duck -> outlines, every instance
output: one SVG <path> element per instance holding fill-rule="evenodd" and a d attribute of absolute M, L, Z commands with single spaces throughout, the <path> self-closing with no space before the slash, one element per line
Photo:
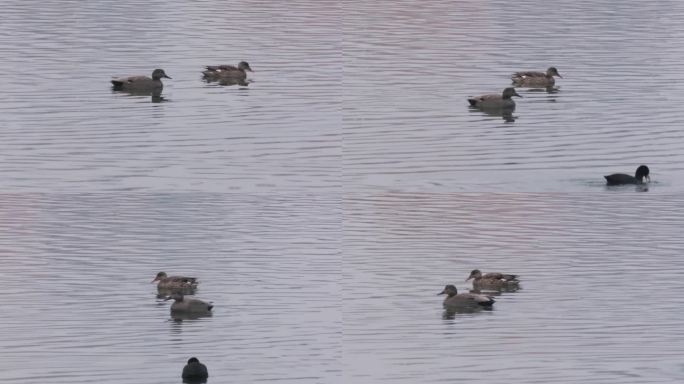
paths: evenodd
<path fill-rule="evenodd" d="M 645 165 L 640 165 L 636 170 L 635 175 L 633 176 L 626 174 L 612 174 L 603 177 L 607 180 L 607 185 L 614 185 L 637 184 L 644 184 L 644 178 L 649 182 L 651 181 L 649 173 L 650 173 L 649 168 Z"/>
<path fill-rule="evenodd" d="M 446 285 L 444 289 L 438 295 L 446 294 L 447 296 L 443 303 L 444 307 L 464 307 L 475 308 L 480 307 L 487 308 L 491 308 L 495 301 L 491 296 L 469 293 L 458 293 L 457 288 L 453 285 Z"/>
<path fill-rule="evenodd" d="M 130 91 L 135 92 L 149 92 L 160 91 L 163 87 L 163 83 L 161 82 L 161 78 L 165 78 L 172 79 L 165 72 L 163 69 L 155 69 L 152 73 L 152 77 L 143 76 L 139 75 L 126 77 L 114 78 L 111 81 L 114 90 Z"/>
<path fill-rule="evenodd" d="M 517 72 L 511 75 L 511 80 L 516 86 L 531 87 L 552 87 L 555 83 L 554 76 L 562 77 L 555 67 L 549 67 L 546 72 L 529 71 Z"/>
<path fill-rule="evenodd" d="M 466 282 L 473 279 L 473 287 L 476 289 L 496 289 L 498 290 L 507 288 L 512 289 L 518 288 L 519 280 L 517 279 L 519 275 L 510 274 L 506 274 L 495 272 L 483 274 L 480 270 L 476 269 L 470 272 L 469 277 L 465 280 Z"/>
<path fill-rule="evenodd" d="M 191 297 L 186 296 L 179 292 L 178 292 L 164 298 L 165 301 L 173 299 L 175 301 L 171 305 L 171 312 L 195 314 L 206 314 L 211 313 L 211 309 L 214 308 L 214 304 L 210 302 L 205 301 Z"/>
<path fill-rule="evenodd" d="M 183 369 L 182 374 L 182 379 L 186 382 L 204 382 L 208 377 L 208 371 L 206 366 L 202 363 L 195 357 L 191 357 L 187 362 Z"/>
<path fill-rule="evenodd" d="M 151 283 L 158 282 L 157 287 L 160 290 L 188 289 L 195 289 L 198 283 L 196 278 L 192 277 L 178 276 L 169 276 L 164 272 L 159 272 Z"/>
<path fill-rule="evenodd" d="M 229 65 L 206 66 L 206 70 L 202 72 L 205 78 L 212 80 L 227 79 L 243 80 L 246 79 L 246 71 L 254 72 L 250 67 L 248 63 L 242 60 L 237 66 Z"/>
<path fill-rule="evenodd" d="M 512 97 L 514 96 L 521 97 L 512 86 L 503 90 L 502 94 L 489 94 L 468 98 L 470 106 L 485 109 L 494 109 L 515 108 L 515 103 Z"/>

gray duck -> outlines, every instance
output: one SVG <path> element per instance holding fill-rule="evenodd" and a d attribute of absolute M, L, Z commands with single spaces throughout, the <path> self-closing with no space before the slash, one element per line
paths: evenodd
<path fill-rule="evenodd" d="M 142 76 L 143 75 L 115 78 L 111 80 L 114 90 L 137 92 L 149 92 L 160 91 L 163 87 L 163 83 L 161 82 L 161 78 L 167 78 L 171 79 L 164 71 L 163 69 L 155 69 L 152 73 L 152 77 Z"/>
<path fill-rule="evenodd" d="M 449 308 L 475 308 L 480 307 L 491 308 L 495 301 L 491 296 L 469 293 L 459 293 L 454 285 L 446 285 L 444 289 L 438 295 L 446 294 L 448 296 L 444 299 L 443 306 Z"/>
<path fill-rule="evenodd" d="M 468 98 L 469 106 L 485 109 L 502 109 L 515 108 L 515 103 L 512 97 L 514 96 L 521 97 L 512 86 L 503 90 L 502 94 L 489 94 Z"/>
<path fill-rule="evenodd" d="M 175 293 L 164 299 L 169 300 L 173 299 L 174 301 L 170 309 L 172 313 L 201 314 L 209 314 L 214 306 L 213 303 L 204 301 L 193 297 L 186 296 L 181 293 Z"/>

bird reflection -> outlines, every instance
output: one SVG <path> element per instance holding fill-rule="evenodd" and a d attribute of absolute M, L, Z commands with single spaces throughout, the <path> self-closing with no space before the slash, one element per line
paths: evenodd
<path fill-rule="evenodd" d="M 446 307 L 442 315 L 442 319 L 447 320 L 453 320 L 457 314 L 471 314 L 480 312 L 485 311 L 491 311 L 494 309 L 491 307 Z"/>
<path fill-rule="evenodd" d="M 185 312 L 171 311 L 171 318 L 175 321 L 173 322 L 182 323 L 182 321 L 191 320 L 196 320 L 201 318 L 210 317 L 214 316 L 212 312 L 200 313 Z"/>
<path fill-rule="evenodd" d="M 515 107 L 509 108 L 490 108 L 474 107 L 470 107 L 470 112 L 481 112 L 487 115 L 492 116 L 496 116 L 501 117 L 504 121 L 509 122 L 514 122 L 517 118 L 517 116 L 514 116 L 513 113 L 515 111 Z"/>
<path fill-rule="evenodd" d="M 248 79 L 247 80 L 243 79 L 227 78 L 212 78 L 204 77 L 202 80 L 208 84 L 212 84 L 215 83 L 222 86 L 231 86 L 236 85 L 243 86 L 247 86 L 253 81 Z"/>
<path fill-rule="evenodd" d="M 202 384 L 207 383 L 207 379 L 189 379 L 185 378 L 182 382 L 185 384 Z"/>
<path fill-rule="evenodd" d="M 171 332 L 174 334 L 181 334 L 183 329 L 182 327 L 184 322 L 191 322 L 203 318 L 208 317 L 212 317 L 212 313 L 206 314 L 198 314 L 178 313 L 172 312 L 169 320 L 171 325 Z"/>
<path fill-rule="evenodd" d="M 161 95 L 162 89 L 156 89 L 151 91 L 147 91 L 137 90 L 136 91 L 130 90 L 121 90 L 113 89 L 111 93 L 122 94 L 133 97 L 150 96 L 150 101 L 153 103 L 158 103 L 170 101 Z"/>
<path fill-rule="evenodd" d="M 634 185 L 627 185 L 629 186 L 621 185 L 604 185 L 605 189 L 605 190 L 612 191 L 623 191 L 629 188 L 633 187 L 635 192 L 648 192 L 649 190 L 649 185 L 653 183 L 647 183 L 649 184 L 644 183 L 646 184 Z"/>
<path fill-rule="evenodd" d="M 545 87 L 532 87 L 526 88 L 525 92 L 531 92 L 529 93 L 536 92 L 544 92 L 550 94 L 554 94 L 559 92 L 560 91 L 560 87 L 552 86 L 549 86 Z"/>

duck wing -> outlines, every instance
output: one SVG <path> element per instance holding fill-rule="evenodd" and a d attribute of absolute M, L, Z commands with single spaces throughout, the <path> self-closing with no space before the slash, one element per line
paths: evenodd
<path fill-rule="evenodd" d="M 206 70 L 214 72 L 225 71 L 232 71 L 237 70 L 239 69 L 235 66 L 231 65 L 218 65 L 214 66 L 206 66 Z"/>
<path fill-rule="evenodd" d="M 546 73 L 545 72 L 533 71 L 523 71 L 519 72 L 515 72 L 511 77 L 512 79 L 516 79 L 530 77 L 545 77 Z"/>
<path fill-rule="evenodd" d="M 519 275 L 510 274 L 506 274 L 495 272 L 493 273 L 487 273 L 483 275 L 484 280 L 485 279 L 491 279 L 508 281 L 517 280 L 518 276 Z"/>
<path fill-rule="evenodd" d="M 197 278 L 192 277 L 178 276 L 169 276 L 171 277 L 167 277 L 166 280 L 176 282 L 196 282 Z"/>
<path fill-rule="evenodd" d="M 465 293 L 464 295 L 463 293 L 464 298 L 478 305 L 485 306 L 490 306 L 496 301 L 492 298 L 494 297 L 484 295 L 476 294 Z"/>
<path fill-rule="evenodd" d="M 131 84 L 132 83 L 147 81 L 151 81 L 152 79 L 146 76 L 128 76 L 130 77 L 125 77 L 115 78 L 110 81 L 115 85 Z"/>

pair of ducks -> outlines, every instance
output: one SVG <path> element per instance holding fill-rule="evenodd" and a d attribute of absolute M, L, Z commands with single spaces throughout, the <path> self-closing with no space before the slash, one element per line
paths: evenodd
<path fill-rule="evenodd" d="M 198 283 L 196 278 L 192 277 L 178 276 L 169 276 L 164 272 L 159 272 L 151 283 L 157 282 L 157 288 L 160 293 L 166 294 L 165 300 L 175 300 L 170 309 L 173 314 L 188 314 L 195 315 L 210 314 L 214 306 L 212 302 L 208 302 L 192 297 L 185 296 L 192 295 L 197 287 Z"/>
<path fill-rule="evenodd" d="M 112 79 L 113 89 L 117 90 L 135 92 L 150 92 L 161 91 L 163 88 L 162 78 L 166 78 L 171 79 L 163 69 L 155 69 L 152 73 L 152 77 L 142 76 L 131 76 Z M 254 72 L 246 61 L 242 61 L 236 66 L 228 65 L 206 66 L 206 70 L 202 72 L 205 79 L 212 81 L 232 81 L 236 83 L 244 83 L 247 75 L 246 72 Z"/>
<path fill-rule="evenodd" d="M 483 109 L 511 110 L 515 108 L 515 103 L 512 97 L 514 96 L 521 97 L 512 86 L 504 89 L 503 94 L 489 94 L 476 97 L 472 97 L 468 99 L 471 106 Z M 555 83 L 554 75 L 562 78 L 556 67 L 549 67 L 546 72 L 527 71 L 514 73 L 511 77 L 513 84 L 520 87 L 552 87 Z M 634 176 L 620 173 L 604 176 L 608 185 L 644 184 L 644 178 L 650 183 L 649 168 L 645 165 L 640 165 L 637 169 Z"/>
<path fill-rule="evenodd" d="M 461 308 L 491 308 L 495 301 L 492 296 L 472 293 L 458 293 L 457 288 L 453 285 L 446 285 L 444 289 L 438 295 L 446 294 L 448 296 L 444 299 L 443 306 L 448 309 Z M 495 272 L 483 274 L 480 270 L 477 269 L 472 271 L 466 281 L 473 279 L 473 287 L 477 290 L 514 290 L 519 288 L 519 284 L 518 275 L 501 273 Z"/>
<path fill-rule="evenodd" d="M 529 71 L 521 72 L 517 72 L 512 75 L 511 79 L 514 85 L 520 87 L 545 88 L 552 87 L 555 83 L 554 75 L 562 78 L 555 67 L 549 67 L 546 72 Z M 469 98 L 468 100 L 471 106 L 484 109 L 512 109 L 516 106 L 512 96 L 523 97 L 516 92 L 515 87 L 506 87 L 502 94 L 488 94 Z"/>

